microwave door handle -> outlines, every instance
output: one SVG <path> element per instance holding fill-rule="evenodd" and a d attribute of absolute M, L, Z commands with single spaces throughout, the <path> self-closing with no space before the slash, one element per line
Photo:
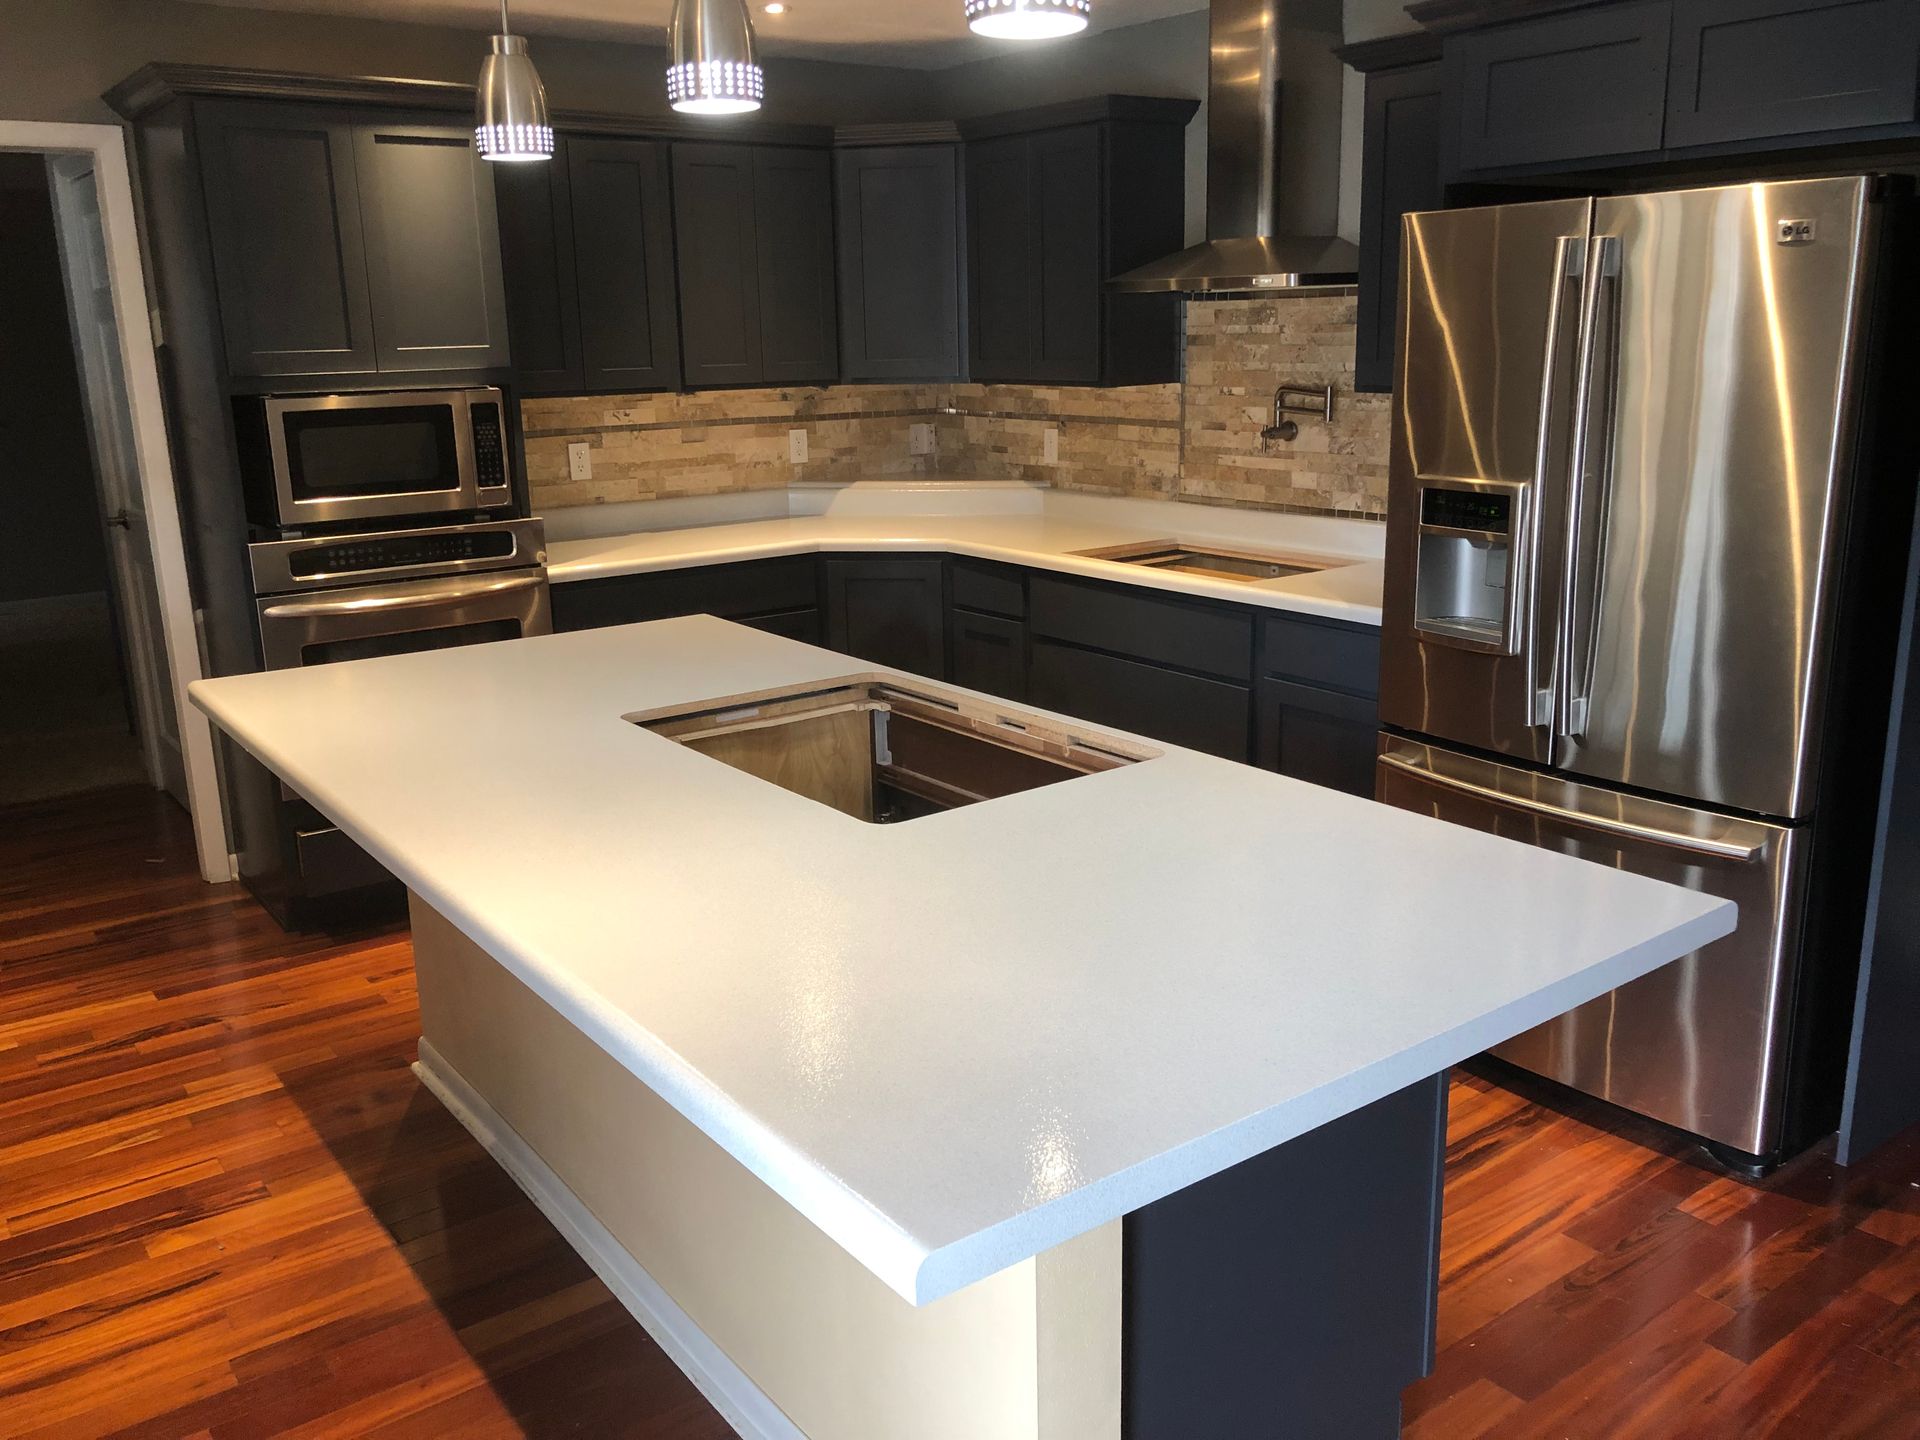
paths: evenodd
<path fill-rule="evenodd" d="M 265 607 L 261 612 L 263 620 L 290 620 L 372 614 L 420 608 L 485 598 L 538 588 L 548 584 L 545 573 L 488 582 L 466 581 L 428 588 L 407 584 L 404 593 L 368 596 L 347 600 L 318 598 L 283 601 Z"/>
<path fill-rule="evenodd" d="M 474 434 L 474 422 L 470 395 L 466 391 L 450 392 L 454 413 L 454 437 L 459 489 L 465 509 L 476 510 L 481 508 L 479 489 L 478 460 Z"/>
<path fill-rule="evenodd" d="M 1586 258 L 1586 235 L 1558 237 L 1554 251 L 1553 294 L 1548 316 L 1531 499 L 1524 513 L 1525 534 L 1518 537 L 1518 558 L 1525 568 L 1519 586 L 1522 667 L 1528 684 L 1530 727 L 1549 727 L 1555 722 L 1555 657 L 1543 653 L 1541 642 L 1543 596 L 1540 582 L 1543 541 L 1543 498 L 1556 478 L 1556 464 L 1568 451 L 1562 416 L 1568 411 L 1563 399 L 1571 358 L 1565 337 L 1570 324 L 1577 329 Z"/>
<path fill-rule="evenodd" d="M 1760 858 L 1766 842 L 1751 844 L 1725 838 L 1698 836 L 1568 808 L 1546 801 L 1513 795 L 1499 789 L 1439 773 L 1417 760 L 1393 752 L 1380 755 L 1379 764 L 1408 773 L 1421 783 L 1463 794 L 1481 801 L 1556 822 L 1646 844 L 1743 863 L 1753 863 Z"/>
<path fill-rule="evenodd" d="M 1622 244 L 1619 236 L 1603 235 L 1592 239 L 1580 339 L 1581 355 L 1576 395 L 1573 450 L 1570 472 L 1565 601 L 1562 624 L 1567 663 L 1559 731 L 1570 739 L 1584 736 L 1588 727 L 1597 661 L 1601 574 L 1605 562 L 1613 483 L 1612 431 L 1618 382 L 1619 329 L 1621 320 Z"/>

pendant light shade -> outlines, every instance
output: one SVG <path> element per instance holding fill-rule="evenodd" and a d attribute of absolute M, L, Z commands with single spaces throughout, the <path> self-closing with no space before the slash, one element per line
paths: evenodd
<path fill-rule="evenodd" d="M 475 139 L 481 157 L 490 161 L 541 161 L 551 159 L 556 148 L 544 87 L 527 52 L 526 39 L 511 33 L 506 0 L 501 0 L 501 33 L 492 36 L 492 52 L 484 61 L 477 89 Z"/>
<path fill-rule="evenodd" d="M 745 0 L 675 0 L 670 26 L 672 61 L 667 73 L 668 98 L 673 109 L 684 113 L 718 115 L 745 113 L 759 109 L 764 97 L 764 74 L 756 59 L 754 33 Z"/>
<path fill-rule="evenodd" d="M 1042 39 L 1064 37 L 1086 29 L 1090 22 L 1092 0 L 966 0 L 965 11 L 969 26 L 977 34 L 994 38 L 1019 39 Z"/>

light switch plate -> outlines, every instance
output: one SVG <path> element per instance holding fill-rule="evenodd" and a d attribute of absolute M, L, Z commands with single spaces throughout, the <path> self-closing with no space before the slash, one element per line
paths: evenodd
<path fill-rule="evenodd" d="M 931 424 L 920 423 L 910 426 L 909 453 L 913 456 L 926 456 L 934 453 L 935 443 L 934 428 Z"/>
<path fill-rule="evenodd" d="M 807 461 L 809 452 L 808 443 L 808 432 L 803 429 L 791 429 L 788 433 L 788 451 L 790 462 L 794 464 L 802 464 Z"/>
<path fill-rule="evenodd" d="M 1043 440 L 1043 464 L 1050 466 L 1057 465 L 1059 458 L 1059 432 L 1057 428 L 1049 427 L 1044 431 Z"/>
<path fill-rule="evenodd" d="M 570 479 L 574 481 L 586 481 L 592 478 L 591 446 L 589 442 L 573 442 L 567 446 Z"/>

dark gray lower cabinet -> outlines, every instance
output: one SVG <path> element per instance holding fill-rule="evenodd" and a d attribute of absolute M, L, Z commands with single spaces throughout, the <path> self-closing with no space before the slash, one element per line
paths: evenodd
<path fill-rule="evenodd" d="M 1031 645 L 1028 700 L 1044 708 L 1240 762 L 1249 760 L 1250 693 L 1247 688 L 1112 655 L 1036 638 Z"/>
<path fill-rule="evenodd" d="M 812 556 L 800 556 L 555 584 L 552 588 L 551 605 L 554 629 L 564 632 L 708 613 L 814 644 L 821 638 L 818 569 Z"/>
<path fill-rule="evenodd" d="M 865 660 L 933 678 L 946 677 L 943 564 L 939 558 L 839 558 L 825 561 L 828 647 Z"/>
<path fill-rule="evenodd" d="M 951 613 L 949 644 L 950 678 L 955 684 L 1012 700 L 1027 699 L 1027 634 L 1025 624 L 1016 619 L 955 609 Z"/>
<path fill-rule="evenodd" d="M 1378 740 L 1379 700 L 1274 679 L 1262 679 L 1257 690 L 1257 764 L 1281 774 L 1367 798 L 1373 798 L 1375 758 Z"/>

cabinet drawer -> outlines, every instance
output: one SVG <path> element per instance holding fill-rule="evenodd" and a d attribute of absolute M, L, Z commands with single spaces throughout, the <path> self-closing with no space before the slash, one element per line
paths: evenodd
<path fill-rule="evenodd" d="M 555 630 L 568 631 L 702 613 L 735 619 L 817 609 L 819 597 L 816 561 L 804 556 L 555 584 L 551 594 Z"/>
<path fill-rule="evenodd" d="M 1867 126 L 1913 123 L 1920 89 L 1920 5 L 1913 0 L 1690 0 L 1675 7 L 1666 137 L 1668 147 L 1716 144 Z"/>
<path fill-rule="evenodd" d="M 1128 660 L 1036 639 L 1032 642 L 1029 675 L 1029 699 L 1036 705 L 1098 724 L 1118 727 L 1150 738 L 1242 762 L 1249 760 L 1251 697 L 1248 689 Z"/>
<path fill-rule="evenodd" d="M 989 614 L 1021 618 L 1028 614 L 1024 578 L 1020 571 L 999 566 L 956 560 L 951 563 L 951 596 L 953 605 Z"/>
<path fill-rule="evenodd" d="M 1017 620 L 956 609 L 950 613 L 950 679 L 965 687 L 1016 701 L 1027 698 L 1027 634 L 1025 626 Z"/>
<path fill-rule="evenodd" d="M 1252 615 L 1184 603 L 1126 590 L 1036 576 L 1030 582 L 1030 623 L 1033 634 L 1246 683 L 1252 678 Z"/>
<path fill-rule="evenodd" d="M 1260 673 L 1264 677 L 1341 690 L 1356 695 L 1377 696 L 1379 687 L 1380 632 L 1282 616 L 1269 616 L 1261 620 Z"/>
<path fill-rule="evenodd" d="M 1465 172 L 1658 151 L 1662 146 L 1669 53 L 1670 0 L 1574 11 L 1449 37 L 1445 54 L 1447 90 L 1454 108 L 1458 168 Z"/>

